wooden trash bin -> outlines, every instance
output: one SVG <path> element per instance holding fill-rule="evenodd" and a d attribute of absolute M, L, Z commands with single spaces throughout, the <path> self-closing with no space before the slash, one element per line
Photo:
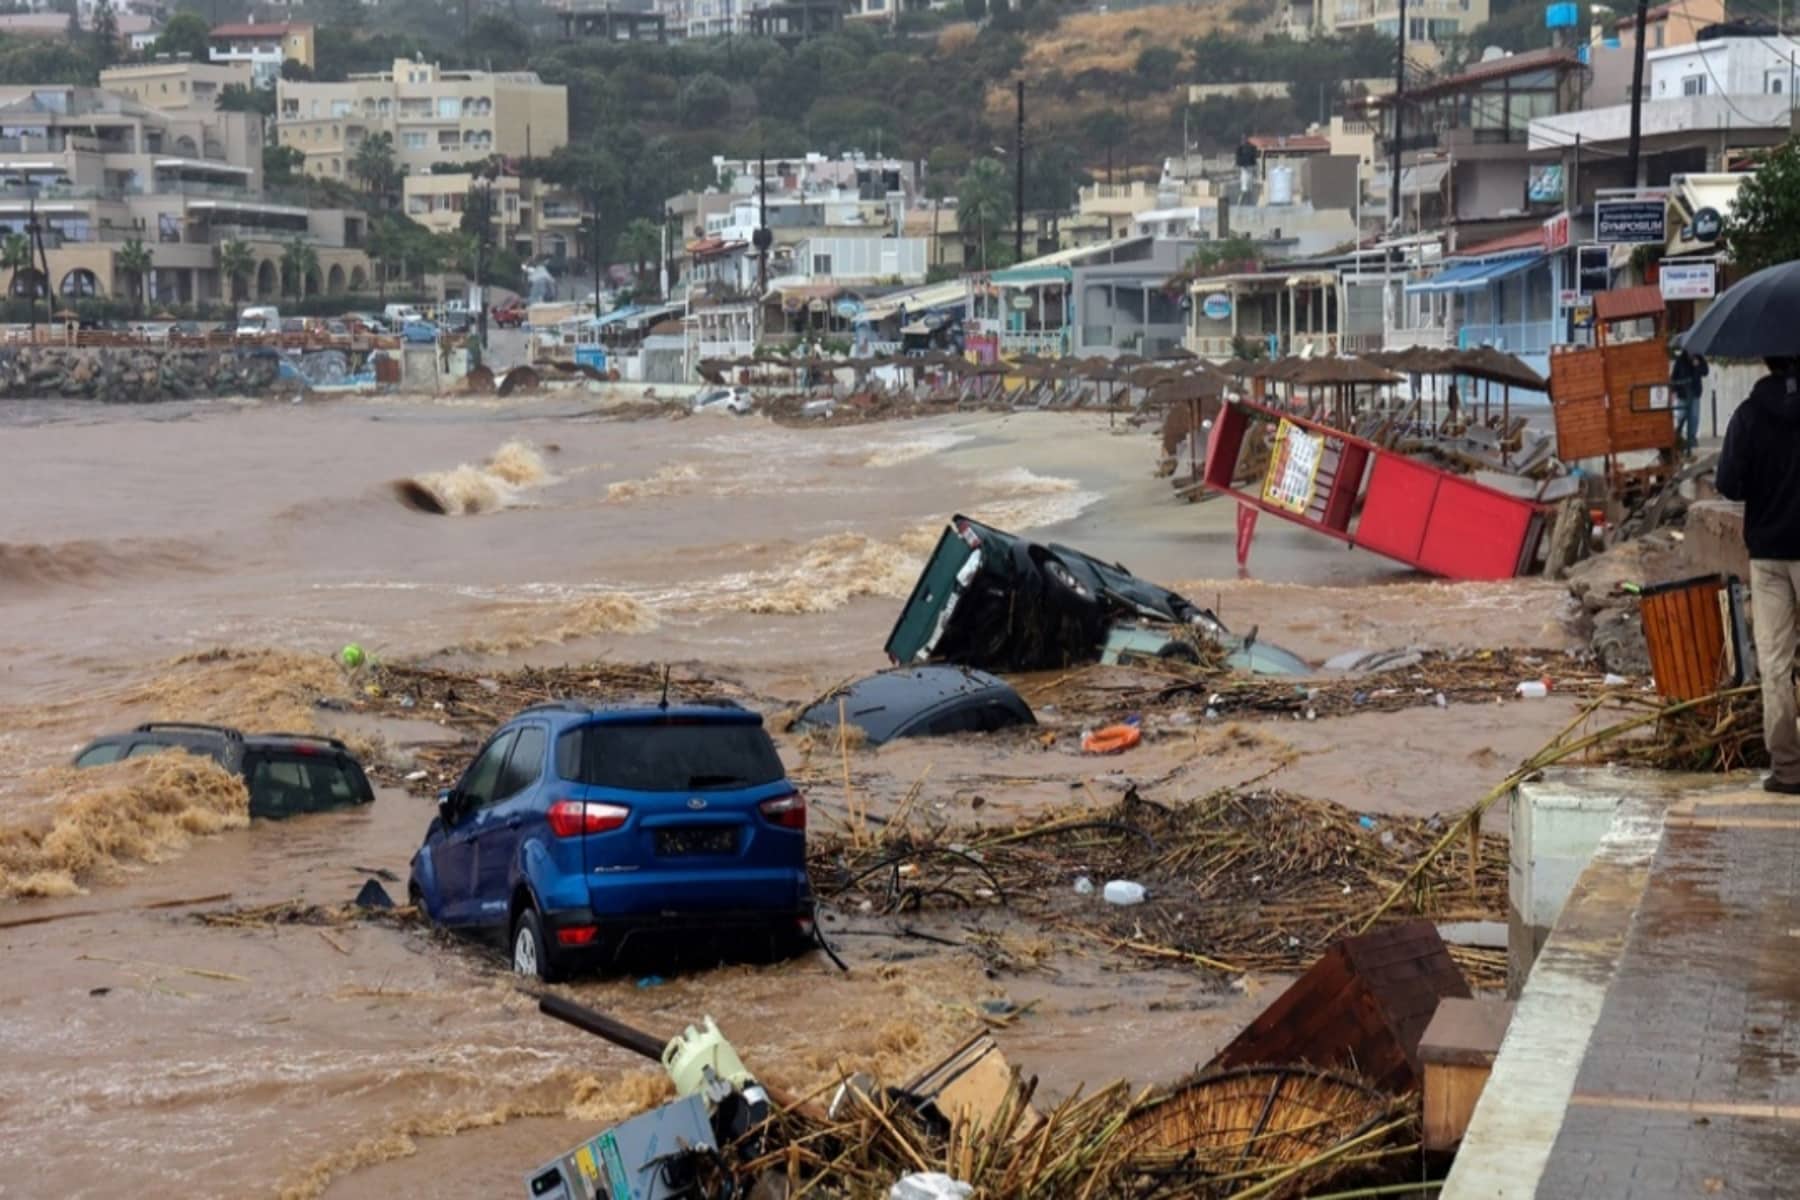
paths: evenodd
<path fill-rule="evenodd" d="M 1736 618 L 1735 588 L 1725 576 L 1709 575 L 1646 587 L 1641 594 L 1640 613 L 1658 694 L 1675 701 L 1703 698 L 1742 680 L 1743 649 L 1738 634 L 1741 624 Z"/>
<path fill-rule="evenodd" d="M 1463 999 L 1448 996 L 1441 1001 L 1420 1042 L 1419 1053 L 1423 1072 L 1422 1103 L 1424 1148 L 1431 1152 L 1449 1152 L 1459 1145 L 1467 1129 L 1511 1019 L 1513 1004 L 1499 999 Z"/>

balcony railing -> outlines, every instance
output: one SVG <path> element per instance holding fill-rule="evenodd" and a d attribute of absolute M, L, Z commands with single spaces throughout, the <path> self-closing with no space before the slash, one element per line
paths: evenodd
<path fill-rule="evenodd" d="M 1006 331 L 1001 334 L 1001 348 L 1008 353 L 1033 353 L 1052 356 L 1060 356 L 1068 353 L 1070 330 L 1058 330 L 1028 331 Z"/>
<path fill-rule="evenodd" d="M 1546 355 L 1554 341 L 1555 323 L 1547 319 L 1539 321 L 1487 324 L 1463 324 L 1457 334 L 1459 348 L 1468 349 L 1488 345 L 1515 355 Z"/>

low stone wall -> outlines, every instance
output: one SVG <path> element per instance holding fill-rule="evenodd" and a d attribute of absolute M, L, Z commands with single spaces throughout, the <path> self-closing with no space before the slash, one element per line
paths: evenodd
<path fill-rule="evenodd" d="M 266 394 L 297 387 L 295 381 L 281 381 L 280 360 L 272 351 L 255 349 L 86 349 L 34 346 L 0 348 L 0 397 L 15 399 L 89 399 L 104 403 L 143 403 L 194 397 Z"/>
<path fill-rule="evenodd" d="M 1695 569 L 1694 574 L 1717 573 L 1735 575 L 1747 583 L 1749 579 L 1749 560 L 1743 537 L 1743 504 L 1721 499 L 1695 501 L 1688 509 L 1685 527 L 1685 550 Z"/>

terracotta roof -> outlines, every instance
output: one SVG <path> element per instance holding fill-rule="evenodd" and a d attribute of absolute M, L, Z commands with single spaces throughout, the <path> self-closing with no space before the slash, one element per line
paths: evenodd
<path fill-rule="evenodd" d="M 1522 74 L 1549 68 L 1576 68 L 1580 63 L 1574 51 L 1565 48 L 1551 47 L 1508 55 L 1501 58 L 1475 64 L 1462 73 L 1425 82 L 1409 88 L 1406 94 L 1410 100 L 1466 90 L 1475 85 L 1517 74 Z M 1392 92 L 1373 99 L 1379 104 L 1392 104 Z"/>
<path fill-rule="evenodd" d="M 215 26 L 210 32 L 209 37 L 214 39 L 225 38 L 256 38 L 266 36 L 284 36 L 292 31 L 303 30 L 310 31 L 311 26 L 303 23 L 239 23 Z"/>
<path fill-rule="evenodd" d="M 1542 229 L 1528 229 L 1518 233 L 1496 238 L 1459 248 L 1448 258 L 1470 258 L 1543 247 L 1543 234 Z"/>
<path fill-rule="evenodd" d="M 1665 302 L 1658 285 L 1643 285 L 1594 294 L 1595 317 L 1602 322 L 1635 319 L 1654 315 L 1665 310 Z"/>
<path fill-rule="evenodd" d="M 1297 153 L 1330 152 L 1332 142 L 1326 137 L 1314 135 L 1254 135 L 1247 138 L 1248 143 L 1256 149 L 1266 153 L 1272 151 L 1284 151 Z"/>

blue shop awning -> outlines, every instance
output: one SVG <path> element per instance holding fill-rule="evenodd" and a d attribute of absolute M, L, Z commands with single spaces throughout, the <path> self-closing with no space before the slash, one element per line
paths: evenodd
<path fill-rule="evenodd" d="M 1446 267 L 1431 279 L 1407 285 L 1408 293 L 1430 293 L 1474 290 L 1532 267 L 1548 257 L 1540 252 L 1475 262 L 1456 263 Z"/>

